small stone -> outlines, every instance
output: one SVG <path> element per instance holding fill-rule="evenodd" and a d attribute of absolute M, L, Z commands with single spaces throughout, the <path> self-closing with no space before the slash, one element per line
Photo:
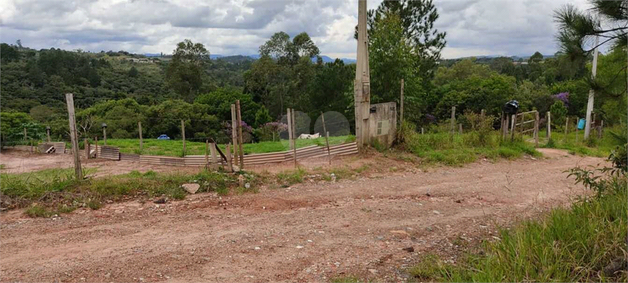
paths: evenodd
<path fill-rule="evenodd" d="M 299 245 L 296 246 L 297 249 L 300 249 L 305 248 L 303 246 Z"/>
<path fill-rule="evenodd" d="M 402 249 L 405 251 L 410 252 L 414 252 L 414 248 L 412 247 L 407 247 Z"/>
<path fill-rule="evenodd" d="M 439 211 L 435 210 L 433 210 L 433 213 L 438 215 L 441 214 Z"/>
<path fill-rule="evenodd" d="M 200 187 L 200 185 L 195 183 L 187 183 L 182 185 L 183 189 L 187 191 L 188 193 L 193 194 L 197 192 Z"/>
<path fill-rule="evenodd" d="M 253 248 L 256 250 L 260 250 L 261 248 L 257 246 Z"/>
<path fill-rule="evenodd" d="M 153 201 L 156 204 L 165 204 L 167 201 L 167 199 L 162 197 L 163 198 L 159 198 Z"/>
<path fill-rule="evenodd" d="M 373 274 L 377 274 L 379 272 L 375 269 L 369 269 L 367 270 Z"/>

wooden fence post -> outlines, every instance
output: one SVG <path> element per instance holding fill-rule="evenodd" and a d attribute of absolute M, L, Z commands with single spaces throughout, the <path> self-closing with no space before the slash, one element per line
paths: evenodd
<path fill-rule="evenodd" d="M 291 119 L 292 121 L 291 109 L 289 108 L 287 108 L 287 122 L 288 126 L 289 144 L 289 148 L 292 149 L 293 147 L 292 138 L 293 140 L 292 126 L 291 126 L 292 124 Z"/>
<path fill-rule="evenodd" d="M 516 119 L 516 115 L 512 115 L 511 118 L 511 141 L 514 141 L 515 131 Z"/>
<path fill-rule="evenodd" d="M 240 101 L 236 99 L 236 107 L 238 134 L 239 151 L 240 159 L 240 170 L 244 170 L 244 163 L 243 144 L 242 123 Z"/>
<path fill-rule="evenodd" d="M 86 159 L 89 159 L 90 158 L 90 154 L 89 151 L 90 151 L 88 139 L 86 138 L 84 138 L 84 152 L 85 150 Z"/>
<path fill-rule="evenodd" d="M 456 106 L 452 106 L 451 115 L 451 133 L 453 134 L 455 131 L 455 116 Z"/>
<path fill-rule="evenodd" d="M 404 80 L 402 77 L 401 82 L 401 86 L 400 103 L 400 125 L 404 124 L 403 123 L 404 115 L 403 117 L 404 111 Z"/>
<path fill-rule="evenodd" d="M 185 157 L 186 153 L 186 148 L 185 131 L 185 124 L 183 120 L 181 120 L 181 128 L 182 134 L 183 152 L 183 157 Z"/>
<path fill-rule="evenodd" d="M 231 119 L 232 130 L 233 156 L 235 157 L 234 162 L 235 166 L 239 164 L 238 159 L 238 144 L 237 123 L 236 105 L 231 103 L 231 113 L 232 121 Z"/>
<path fill-rule="evenodd" d="M 108 127 L 104 126 L 102 127 L 103 133 L 103 141 L 105 147 L 107 144 L 107 135 L 106 128 Z"/>
<path fill-rule="evenodd" d="M 547 134 L 548 142 L 550 138 L 551 140 L 551 112 L 548 111 L 547 114 Z"/>
<path fill-rule="evenodd" d="M 229 172 L 233 172 L 232 160 L 231 149 L 231 145 L 230 143 L 226 145 L 226 151 L 227 167 L 229 171 Z"/>
<path fill-rule="evenodd" d="M 321 112 L 321 116 L 326 143 L 328 156 L 328 161 L 331 166 L 331 159 L 329 141 L 329 133 L 326 129 L 326 127 L 324 118 L 324 114 L 325 113 Z M 402 80 L 402 100 L 403 98 L 403 78 Z"/>
<path fill-rule="evenodd" d="M 79 152 L 76 127 L 75 114 L 73 95 L 72 93 L 65 93 L 68 110 L 69 122 L 70 135 L 74 160 L 75 174 L 77 180 L 83 180 L 83 174 L 81 166 Z"/>
<path fill-rule="evenodd" d="M 30 142 L 30 153 L 32 154 L 34 151 L 33 144 L 33 140 L 31 137 Z"/>
<path fill-rule="evenodd" d="M 294 137 L 296 134 L 296 126 L 295 128 L 296 120 L 294 110 L 295 109 L 291 109 L 292 132 L 293 138 L 292 140 L 293 142 L 294 163 L 296 169 L 298 167 L 297 160 L 297 155 L 296 140 Z"/>
<path fill-rule="evenodd" d="M 143 143 L 142 130 L 141 121 L 138 121 L 138 126 L 139 140 L 139 144 L 140 154 L 142 153 L 143 149 Z"/>
<path fill-rule="evenodd" d="M 539 127 L 540 121 L 539 112 L 537 111 L 535 111 L 534 135 L 535 143 L 535 147 L 538 147 L 539 139 Z"/>
<path fill-rule="evenodd" d="M 503 111 L 502 113 L 501 125 L 502 135 L 502 140 L 505 140 L 507 136 L 509 124 L 508 121 L 508 117 Z"/>
<path fill-rule="evenodd" d="M 50 135 L 50 130 L 51 130 L 50 126 L 47 126 L 46 128 L 47 142 L 49 143 L 51 142 Z"/>
<path fill-rule="evenodd" d="M 209 140 L 206 140 L 205 155 L 205 168 L 208 169 L 209 169 Z"/>
<path fill-rule="evenodd" d="M 424 133 L 424 129 L 425 128 L 421 127 L 421 132 L 422 136 Z"/>
<path fill-rule="evenodd" d="M 26 141 L 27 139 L 27 130 L 25 126 L 23 129 L 23 140 Z"/>
<path fill-rule="evenodd" d="M 212 168 L 215 170 L 218 169 L 218 162 L 216 148 L 216 143 L 212 142 L 211 144 L 210 142 L 210 147 L 209 147 L 211 155 Z"/>
<path fill-rule="evenodd" d="M 98 156 L 98 140 L 97 135 L 95 138 L 94 136 L 95 144 L 95 158 L 98 158 L 99 154 Z"/>
<path fill-rule="evenodd" d="M 598 128 L 598 138 L 601 139 L 603 138 L 603 130 L 604 122 L 602 119 L 600 122 L 600 126 Z"/>
<path fill-rule="evenodd" d="M 564 136 L 563 140 L 566 140 L 568 133 L 568 127 L 569 121 L 569 117 L 566 117 L 565 127 L 564 132 Z"/>
<path fill-rule="evenodd" d="M 462 135 L 463 133 L 463 127 L 461 123 L 457 124 L 459 125 L 459 134 Z"/>

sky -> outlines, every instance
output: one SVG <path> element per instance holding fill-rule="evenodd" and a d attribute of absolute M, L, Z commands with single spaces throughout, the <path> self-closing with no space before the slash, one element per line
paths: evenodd
<path fill-rule="evenodd" d="M 232 55 L 250 55 L 258 53 L 258 48 L 276 32 L 283 31 L 293 36 L 304 31 L 308 33 L 324 55 L 334 58 L 355 58 L 356 43 L 353 37 L 354 28 L 357 23 L 357 0 L 210 0 L 202 1 L 178 0 L 0 0 L 0 41 L 14 44 L 19 38 L 24 46 L 38 49 L 54 47 L 69 50 L 81 49 L 94 52 L 113 50 L 123 50 L 135 53 L 171 53 L 178 42 L 187 39 L 204 44 L 211 54 Z M 436 29 L 446 32 L 447 45 L 442 52 L 442 58 L 453 58 L 488 55 L 532 55 L 536 50 L 544 54 L 553 54 L 559 49 L 555 37 L 557 30 L 553 17 L 554 10 L 570 3 L 582 9 L 590 8 L 586 0 L 433 0 L 440 16 L 435 25 Z M 369 0 L 368 9 L 376 8 L 383 0 Z"/>

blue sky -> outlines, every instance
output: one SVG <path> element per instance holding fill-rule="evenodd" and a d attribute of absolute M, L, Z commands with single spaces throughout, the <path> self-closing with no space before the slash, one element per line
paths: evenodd
<path fill-rule="evenodd" d="M 81 1 L 59 0 L 0 0 L 0 41 L 12 43 L 21 38 L 23 45 L 39 49 L 52 47 L 72 50 L 77 49 L 92 51 L 124 50 L 136 53 L 171 53 L 177 43 L 187 38 L 204 44 L 212 54 L 232 55 L 237 54 L 256 54 L 259 47 L 275 32 L 284 31 L 292 35 L 305 31 L 311 36 L 323 54 L 332 57 L 355 58 L 356 49 L 352 31 L 357 23 L 357 0 L 283 0 L 261 1 L 246 0 L 206 1 L 178 0 L 89 0 Z M 440 14 L 435 27 L 440 31 L 446 31 L 448 43 L 442 54 L 446 58 L 486 55 L 530 55 L 537 50 L 545 54 L 554 54 L 558 48 L 554 36 L 557 29 L 552 16 L 554 10 L 570 2 L 583 10 L 589 7 L 585 0 L 433 0 Z M 377 7 L 382 0 L 368 2 L 369 9 Z"/>

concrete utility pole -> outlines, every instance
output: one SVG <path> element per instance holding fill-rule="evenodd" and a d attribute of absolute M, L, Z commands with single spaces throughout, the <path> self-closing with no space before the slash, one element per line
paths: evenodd
<path fill-rule="evenodd" d="M 357 50 L 356 75 L 354 83 L 354 96 L 355 118 L 355 125 L 356 141 L 359 148 L 361 148 L 368 143 L 368 130 L 370 110 L 370 76 L 368 44 L 368 38 L 366 22 L 367 22 L 367 0 L 359 0 L 358 11 L 358 37 Z"/>
<path fill-rule="evenodd" d="M 589 138 L 590 131 L 591 127 L 591 114 L 593 109 L 594 103 L 594 97 L 595 93 L 593 89 L 592 88 L 589 92 L 588 102 L 586 112 L 586 118 L 584 137 L 585 140 Z M 594 80 L 596 76 L 597 63 L 598 53 L 598 48 L 596 47 L 594 51 L 594 54 L 592 66 L 592 79 Z M 599 38 L 596 35 L 595 46 L 599 45 L 598 44 Z"/>

